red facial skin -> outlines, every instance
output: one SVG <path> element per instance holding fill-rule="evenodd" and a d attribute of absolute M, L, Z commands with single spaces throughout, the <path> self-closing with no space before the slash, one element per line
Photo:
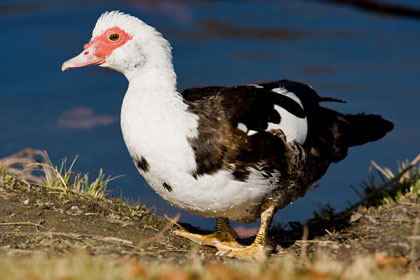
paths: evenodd
<path fill-rule="evenodd" d="M 95 64 L 99 65 L 105 63 L 108 56 L 117 48 L 123 45 L 128 41 L 132 39 L 132 36 L 123 30 L 118 27 L 113 27 L 106 30 L 103 34 L 92 39 L 89 43 L 84 45 L 84 51 L 77 56 L 63 63 L 62 67 L 62 71 L 66 71 L 70 68 L 81 67 Z"/>
<path fill-rule="evenodd" d="M 111 54 L 113 50 L 125 44 L 127 41 L 132 39 L 132 36 L 127 33 L 123 30 L 118 27 L 113 27 L 106 30 L 103 34 L 92 39 L 89 43 L 84 45 L 85 50 L 94 45 L 95 49 L 94 55 L 98 57 L 103 57 L 104 59 Z M 115 41 L 110 40 L 110 35 L 115 33 L 119 35 L 119 39 Z"/>

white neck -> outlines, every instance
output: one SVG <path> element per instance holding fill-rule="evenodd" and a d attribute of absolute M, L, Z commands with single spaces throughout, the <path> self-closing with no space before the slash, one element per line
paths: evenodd
<path fill-rule="evenodd" d="M 154 42 L 147 46 L 141 47 L 135 44 L 131 51 L 136 51 L 136 48 L 141 48 L 142 54 L 136 59 L 132 59 L 128 69 L 121 71 L 126 77 L 129 82 L 133 82 L 140 81 L 149 83 L 155 81 L 164 85 L 173 87 L 176 91 L 176 75 L 173 67 L 171 51 L 169 43 L 161 37 L 162 42 Z"/>
<path fill-rule="evenodd" d="M 129 87 L 123 101 L 121 116 L 121 125 L 124 139 L 130 153 L 133 158 L 145 157 L 152 167 L 162 169 L 161 172 L 166 172 L 170 168 L 177 166 L 178 171 L 186 172 L 195 169 L 195 161 L 192 150 L 188 142 L 188 138 L 197 136 L 197 116 L 187 111 L 187 106 L 176 89 L 176 77 L 171 60 L 170 54 L 163 47 L 160 53 L 155 49 L 147 55 L 146 61 L 140 67 L 124 73 L 129 81 Z"/>
<path fill-rule="evenodd" d="M 160 117 L 162 121 L 165 120 L 171 125 L 179 126 L 183 123 L 177 123 L 185 118 L 187 106 L 184 102 L 182 96 L 177 92 L 176 75 L 173 66 L 170 51 L 166 51 L 166 48 L 162 47 L 160 51 L 155 49 L 146 55 L 147 58 L 141 66 L 131 69 L 131 71 L 124 71 L 123 73 L 129 81 L 129 85 L 124 102 L 125 104 L 127 99 L 138 108 L 133 110 L 149 111 L 150 107 L 154 110 L 149 112 L 149 116 Z M 158 123 L 155 125 L 163 125 Z"/>

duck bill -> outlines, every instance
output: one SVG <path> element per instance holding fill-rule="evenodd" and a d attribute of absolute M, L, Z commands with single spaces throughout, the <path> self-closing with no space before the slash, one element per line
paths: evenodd
<path fill-rule="evenodd" d="M 99 57 L 95 55 L 95 49 L 92 45 L 92 47 L 87 48 L 78 55 L 66 61 L 62 64 L 62 68 L 61 68 L 63 72 L 71 68 L 75 68 L 82 67 L 90 65 L 99 65 L 104 63 L 105 61 L 105 57 Z"/>

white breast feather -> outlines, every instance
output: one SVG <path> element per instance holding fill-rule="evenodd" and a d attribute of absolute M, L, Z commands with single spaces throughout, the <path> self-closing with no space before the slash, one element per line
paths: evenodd
<path fill-rule="evenodd" d="M 141 173 L 155 191 L 167 201 L 171 204 L 177 207 L 188 211 L 192 213 L 210 217 L 226 217 L 233 220 L 242 221 L 254 221 L 258 214 L 257 210 L 260 206 L 263 199 L 274 190 L 275 184 L 271 181 L 262 176 L 261 171 L 251 168 L 249 169 L 250 173 L 247 181 L 238 181 L 234 179 L 231 170 L 221 170 L 211 175 L 200 176 L 197 180 L 188 174 L 181 174 L 175 178 L 165 178 L 160 174 L 155 174 L 154 170 L 154 166 L 150 165 L 150 172 L 145 173 L 140 170 Z M 168 180 L 173 187 L 172 191 L 170 192 L 162 186 L 162 180 Z M 273 172 L 273 180 L 281 174 Z"/>

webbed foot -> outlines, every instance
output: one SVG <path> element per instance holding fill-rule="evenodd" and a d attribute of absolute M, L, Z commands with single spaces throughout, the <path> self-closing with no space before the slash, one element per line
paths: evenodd
<path fill-rule="evenodd" d="M 212 246 L 218 248 L 217 256 L 226 257 L 235 257 L 243 259 L 251 259 L 264 260 L 267 258 L 267 254 L 269 250 L 266 244 L 266 237 L 276 208 L 272 205 L 263 205 L 261 212 L 261 225 L 254 241 L 250 246 L 243 246 L 236 241 L 237 237 L 237 234 L 231 226 L 226 218 L 218 218 L 217 221 L 216 231 L 213 233 L 204 235 L 191 233 L 181 230 L 174 232 L 178 235 L 181 236 L 201 245 Z"/>

